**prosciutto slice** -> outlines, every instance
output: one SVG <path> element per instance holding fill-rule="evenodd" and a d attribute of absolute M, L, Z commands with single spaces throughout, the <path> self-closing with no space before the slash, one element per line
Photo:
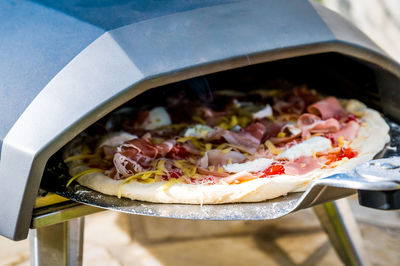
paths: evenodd
<path fill-rule="evenodd" d="M 152 136 L 148 135 L 144 138 L 129 140 L 124 143 L 119 147 L 119 151 L 113 155 L 113 161 L 115 168 L 111 170 L 109 174 L 111 178 L 117 179 L 121 179 L 129 176 L 135 173 L 148 169 L 152 166 L 152 163 L 156 158 L 163 157 L 174 147 L 175 143 L 174 139 L 165 141 L 162 143 L 154 145 L 150 142 Z"/>
<path fill-rule="evenodd" d="M 296 134 L 298 135 L 294 135 L 286 137 L 281 138 L 275 137 L 269 139 L 269 141 L 272 141 L 270 142 L 276 145 L 279 144 L 287 143 L 294 140 L 300 136 L 302 134 Z"/>
<path fill-rule="evenodd" d="M 340 127 L 339 123 L 335 118 L 331 118 L 325 121 L 321 121 L 320 123 L 318 123 L 311 129 L 310 130 L 311 133 L 326 133 L 335 132 L 339 131 Z"/>
<path fill-rule="evenodd" d="M 194 145 L 189 142 L 187 142 L 183 144 L 182 145 L 187 152 L 191 154 L 197 155 L 201 155 L 201 151 L 197 149 Z"/>
<path fill-rule="evenodd" d="M 206 141 L 211 141 L 218 140 L 222 138 L 223 138 L 229 143 L 251 154 L 255 153 L 257 150 L 259 143 L 260 145 L 260 140 L 252 136 L 250 133 L 246 132 L 234 132 L 226 130 L 220 129 L 219 129 L 209 133 L 208 134 L 206 138 Z"/>
<path fill-rule="evenodd" d="M 321 121 L 321 118 L 316 115 L 308 113 L 304 113 L 306 114 L 302 114 L 298 119 L 297 124 L 299 127 L 299 128 L 308 129 L 313 126 L 317 123 Z"/>
<path fill-rule="evenodd" d="M 336 97 L 331 96 L 324 99 L 313 104 L 308 106 L 307 109 L 308 112 L 319 116 L 324 120 L 334 117 L 338 118 L 339 117 L 343 117 L 341 116 L 345 115 L 345 111 Z"/>
<path fill-rule="evenodd" d="M 215 126 L 221 117 L 226 117 L 226 112 L 222 111 L 215 111 L 210 108 L 205 106 L 201 106 L 196 109 L 195 114 L 205 120 L 206 124 L 210 126 Z"/>
<path fill-rule="evenodd" d="M 357 122 L 353 121 L 349 121 L 342 129 L 341 128 L 338 132 L 327 135 L 329 136 L 327 137 L 334 141 L 334 143 L 338 144 L 338 138 L 342 136 L 345 140 L 350 141 L 354 140 L 358 133 L 360 126 Z"/>
<path fill-rule="evenodd" d="M 282 127 L 281 131 L 285 133 L 285 137 L 273 137 L 269 139 L 273 144 L 279 144 L 286 143 L 292 141 L 301 136 L 302 132 L 302 130 L 296 127 L 292 124 L 286 124 L 286 125 Z"/>
<path fill-rule="evenodd" d="M 266 127 L 262 124 L 258 122 L 256 122 L 249 125 L 242 130 L 245 132 L 247 132 L 254 137 L 260 141 L 261 141 L 263 137 L 266 130 Z"/>
<path fill-rule="evenodd" d="M 164 157 L 174 146 L 176 142 L 174 139 L 170 139 L 172 140 L 168 140 L 156 145 L 155 145 L 158 151 L 158 156 L 160 157 Z"/>
<path fill-rule="evenodd" d="M 135 139 L 125 142 L 121 147 L 122 151 L 134 148 L 133 149 L 137 150 L 137 153 L 140 153 L 147 157 L 154 158 L 157 156 L 158 152 L 158 148 L 146 140 L 145 140 L 141 138 L 137 138 L 139 139 Z"/>
<path fill-rule="evenodd" d="M 138 153 L 138 150 L 131 148 L 133 149 L 128 149 L 114 154 L 113 161 L 114 167 L 107 173 L 111 178 L 119 180 L 119 179 L 123 179 L 135 173 L 142 171 L 151 167 L 151 162 L 152 164 L 153 159 Z"/>
<path fill-rule="evenodd" d="M 289 175 L 302 175 L 321 167 L 322 163 L 318 158 L 314 158 L 309 156 L 302 156 L 292 162 L 285 163 L 284 165 L 285 169 L 285 173 Z"/>
<path fill-rule="evenodd" d="M 224 153 L 222 151 L 218 150 L 210 150 L 206 152 L 205 152 L 204 156 L 199 160 L 199 166 L 203 168 L 207 168 L 208 166 L 213 165 L 211 166 L 225 165 L 229 163 L 242 163 L 246 158 L 247 157 L 239 152 L 231 151 Z"/>
<path fill-rule="evenodd" d="M 144 168 L 152 167 L 151 166 L 151 164 L 154 159 L 154 158 L 149 157 L 142 154 L 138 152 L 134 149 L 129 149 L 125 150 L 115 154 L 114 157 L 115 160 L 115 157 L 121 155 L 128 158 L 128 159 L 137 163 L 143 167 Z"/>
<path fill-rule="evenodd" d="M 297 124 L 300 129 L 310 131 L 308 132 L 315 133 L 333 133 L 339 131 L 340 127 L 340 125 L 338 121 L 334 118 L 330 118 L 324 121 L 319 117 L 313 114 L 305 113 L 299 117 Z"/>
<path fill-rule="evenodd" d="M 221 172 L 213 171 L 206 169 L 202 168 L 198 168 L 198 172 L 203 175 L 208 175 L 214 177 L 226 177 L 230 175 L 224 172 Z"/>
<path fill-rule="evenodd" d="M 261 142 L 264 142 L 272 137 L 275 137 L 281 130 L 285 123 L 279 123 L 273 122 L 267 119 L 263 119 L 259 121 L 265 128 L 264 134 L 262 139 Z"/>
<path fill-rule="evenodd" d="M 112 178 L 119 179 L 122 177 L 127 177 L 135 173 L 143 170 L 143 167 L 138 163 L 134 160 L 120 153 L 116 153 L 114 156 L 113 161 L 116 171 L 115 175 Z"/>

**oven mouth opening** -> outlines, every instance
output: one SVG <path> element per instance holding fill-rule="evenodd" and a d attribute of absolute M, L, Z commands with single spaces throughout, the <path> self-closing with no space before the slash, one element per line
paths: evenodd
<path fill-rule="evenodd" d="M 310 88 L 326 95 L 332 95 L 343 98 L 357 98 L 372 108 L 381 110 L 380 96 L 376 76 L 376 70 L 355 59 L 334 53 L 307 56 L 266 63 L 215 73 L 154 88 L 144 92 L 127 102 L 99 121 L 102 127 L 113 129 L 114 123 L 119 124 L 122 117 L 139 111 L 138 107 L 163 106 L 168 96 L 184 94 L 185 99 L 195 100 L 219 108 L 215 104 L 216 96 L 219 92 L 229 90 L 244 93 L 248 93 L 257 89 L 278 90 L 283 91 L 306 84 Z M 61 158 L 62 149 L 49 159 L 41 184 L 41 188 L 71 199 L 88 204 L 114 209 L 131 206 L 130 200 L 112 198 L 93 191 L 78 185 L 66 189 L 65 185 L 70 177 L 67 169 Z M 142 214 L 150 209 L 145 208 L 141 211 L 137 210 L 131 212 Z M 86 130 L 87 132 L 99 130 L 93 125 Z M 292 194 L 293 200 L 297 200 L 301 194 Z M 145 206 L 156 206 L 157 204 L 146 203 Z M 93 201 L 93 196 L 101 200 Z M 84 195 L 93 195 L 88 198 Z M 108 204 L 103 204 L 102 199 Z M 194 216 L 189 219 L 196 219 Z"/>

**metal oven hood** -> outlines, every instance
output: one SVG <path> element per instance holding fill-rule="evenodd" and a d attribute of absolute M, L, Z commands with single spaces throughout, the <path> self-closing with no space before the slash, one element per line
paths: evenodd
<path fill-rule="evenodd" d="M 120 105 L 146 90 L 173 82 L 220 71 L 266 62 L 306 55 L 334 52 L 353 57 L 373 68 L 381 93 L 384 111 L 395 120 L 400 121 L 400 111 L 397 107 L 400 95 L 398 87 L 400 76 L 400 67 L 383 53 L 371 40 L 343 18 L 312 1 L 271 0 L 251 1 L 168 1 L 147 3 L 140 1 L 49 1 L 45 0 L 25 1 L 15 1 L 6 0 L 0 2 L 0 29 L 2 33 L 0 63 L 0 139 L 1 149 L 0 172 L 0 211 L 0 234 L 15 240 L 26 238 L 31 220 L 33 207 L 45 165 L 50 156 L 87 127 Z"/>

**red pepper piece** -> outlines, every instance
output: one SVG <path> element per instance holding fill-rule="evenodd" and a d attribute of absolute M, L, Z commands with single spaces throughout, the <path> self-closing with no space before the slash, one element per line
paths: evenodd
<path fill-rule="evenodd" d="M 262 172 L 265 173 L 260 177 L 263 178 L 268 176 L 277 175 L 285 174 L 285 169 L 283 165 L 272 165 Z"/>

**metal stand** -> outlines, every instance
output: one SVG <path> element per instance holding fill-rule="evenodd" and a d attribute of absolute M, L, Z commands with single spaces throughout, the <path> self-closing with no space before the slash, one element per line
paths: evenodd
<path fill-rule="evenodd" d="M 31 265 L 38 266 L 43 266 L 47 265 L 56 266 L 82 266 L 83 243 L 84 221 L 84 217 L 74 219 L 52 225 L 31 230 L 29 235 L 30 239 Z"/>
<path fill-rule="evenodd" d="M 330 202 L 314 206 L 313 209 L 319 220 L 323 228 L 327 234 L 338 255 L 345 264 L 346 265 L 363 265 L 365 266 L 370 265 L 367 254 L 365 252 L 360 232 L 348 203 L 346 199 L 342 199 L 334 202 Z"/>
<path fill-rule="evenodd" d="M 34 228 L 30 232 L 31 265 L 38 266 L 50 265 L 53 266 L 81 266 L 82 262 L 83 244 L 84 218 L 77 215 L 82 215 L 80 207 L 78 207 L 82 205 L 78 204 L 65 210 L 53 211 L 50 213 L 44 212 L 40 215 L 36 215 L 32 224 Z M 347 265 L 370 265 L 367 255 L 364 250 L 362 239 L 356 222 L 346 199 L 343 199 L 338 201 L 325 203 L 313 207 L 315 213 L 342 261 Z M 88 213 L 93 213 L 103 210 L 91 207 L 92 209 L 84 210 Z M 56 221 L 60 222 L 54 224 Z"/>

